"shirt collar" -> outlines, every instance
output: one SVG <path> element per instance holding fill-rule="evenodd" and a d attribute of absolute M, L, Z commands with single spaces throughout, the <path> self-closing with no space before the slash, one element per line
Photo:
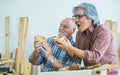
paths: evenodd
<path fill-rule="evenodd" d="M 94 27 L 92 26 L 87 29 L 89 32 L 93 33 L 94 29 Z"/>
<path fill-rule="evenodd" d="M 70 40 L 71 44 L 74 45 L 75 41 L 74 43 L 73 35 Z"/>
<path fill-rule="evenodd" d="M 93 33 L 94 29 L 94 27 L 92 26 L 90 27 L 86 30 L 82 32 L 82 34 L 89 35 L 89 33 Z"/>

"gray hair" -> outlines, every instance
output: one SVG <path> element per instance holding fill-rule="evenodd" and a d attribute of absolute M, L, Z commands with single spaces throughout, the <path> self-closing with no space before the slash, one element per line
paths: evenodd
<path fill-rule="evenodd" d="M 88 19 L 92 19 L 92 22 L 94 26 L 96 26 L 100 23 L 97 11 L 95 6 L 92 4 L 85 2 L 83 3 L 82 3 L 79 5 L 74 7 L 72 11 L 73 11 L 73 14 L 75 14 L 76 10 L 80 8 L 84 9 L 85 10 L 84 14 Z"/>
<path fill-rule="evenodd" d="M 76 24 L 73 18 L 70 18 L 68 17 L 63 20 L 69 20 L 69 24 L 72 26 L 76 26 Z"/>

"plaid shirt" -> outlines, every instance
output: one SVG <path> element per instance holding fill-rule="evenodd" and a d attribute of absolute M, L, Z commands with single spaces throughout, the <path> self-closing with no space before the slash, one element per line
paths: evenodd
<path fill-rule="evenodd" d="M 77 61 L 79 60 L 76 61 L 68 56 L 68 54 L 63 50 L 62 50 L 56 46 L 53 40 L 53 38 L 56 36 L 52 37 L 51 37 L 47 39 L 47 41 L 50 45 L 52 49 L 52 54 L 58 61 L 62 63 L 63 67 L 71 65 L 75 65 L 82 62 L 80 61 L 82 60 Z M 41 67 L 41 72 L 44 72 L 55 71 L 51 64 L 45 57 L 45 55 L 43 51 L 41 50 L 40 49 L 39 60 L 37 63 L 37 65 L 43 64 L 42 69 Z M 73 37 L 70 41 L 73 46 L 74 44 Z M 31 63 L 31 59 L 29 59 L 30 61 Z"/>
<path fill-rule="evenodd" d="M 115 47 L 111 31 L 106 27 L 104 26 L 106 25 L 98 25 L 97 27 L 93 27 L 93 26 L 89 28 L 85 31 L 81 33 L 81 31 L 78 31 L 76 35 L 76 43 L 75 45 L 76 47 L 85 51 L 85 55 L 86 59 L 84 60 L 84 64 L 85 66 L 89 66 L 93 65 L 97 63 L 100 63 L 101 65 L 115 63 L 113 64 L 118 64 L 118 58 L 117 54 L 116 50 L 117 51 Z M 114 68 L 108 70 L 108 71 L 107 75 L 117 75 L 118 71 L 118 67 L 114 67 Z"/>

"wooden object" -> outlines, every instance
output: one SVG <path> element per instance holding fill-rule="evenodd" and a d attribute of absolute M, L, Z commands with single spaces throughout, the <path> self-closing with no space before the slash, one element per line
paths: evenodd
<path fill-rule="evenodd" d="M 63 71 L 72 70 L 76 70 L 80 69 L 80 64 L 78 64 L 74 66 L 67 66 L 59 69 L 58 71 Z"/>
<path fill-rule="evenodd" d="M 116 37 L 117 35 L 116 39 L 117 47 L 118 52 L 119 62 L 120 64 L 120 33 L 117 33 Z"/>
<path fill-rule="evenodd" d="M 46 37 L 39 35 L 38 34 L 35 38 L 35 41 L 41 41 L 41 42 L 46 40 Z"/>
<path fill-rule="evenodd" d="M 105 20 L 105 24 L 111 31 L 112 29 L 112 20 Z"/>
<path fill-rule="evenodd" d="M 32 75 L 42 75 L 40 74 L 41 72 L 41 65 L 33 65 Z"/>
<path fill-rule="evenodd" d="M 37 71 L 37 75 L 40 75 L 41 69 L 41 65 L 40 65 L 36 68 L 38 68 Z"/>
<path fill-rule="evenodd" d="M 12 60 L 10 59 L 8 60 L 7 60 L 0 62 L 0 65 L 4 65 L 10 63 L 12 63 Z"/>
<path fill-rule="evenodd" d="M 8 59 L 9 57 L 10 59 L 10 17 L 9 16 L 5 18 L 6 28 L 6 40 L 5 51 L 6 49 L 5 54 Z"/>
<path fill-rule="evenodd" d="M 17 65 L 16 64 L 18 53 L 18 48 L 16 48 L 15 56 L 14 61 L 14 68 L 15 70 Z"/>
<path fill-rule="evenodd" d="M 104 65 L 103 65 L 99 67 L 94 69 L 96 71 L 106 71 L 104 70 L 110 69 L 119 65 L 115 64 L 106 64 Z"/>
<path fill-rule="evenodd" d="M 117 31 L 118 23 L 113 21 L 112 24 L 112 33 L 117 33 Z"/>
<path fill-rule="evenodd" d="M 90 66 L 86 67 L 86 69 L 93 69 L 101 66 L 99 65 L 101 64 L 97 64 Z"/>
<path fill-rule="evenodd" d="M 27 60 L 23 59 L 21 65 L 21 73 L 19 74 L 24 75 L 31 75 L 32 73 L 32 64 L 30 64 Z"/>
<path fill-rule="evenodd" d="M 64 42 L 65 36 L 64 36 L 59 35 L 55 37 L 54 40 L 55 43 L 61 43 L 63 40 Z"/>
<path fill-rule="evenodd" d="M 120 33 L 117 33 L 118 23 L 114 21 L 110 20 L 106 20 L 105 23 L 110 29 L 112 31 L 114 42 L 118 52 L 119 61 L 120 63 Z"/>
<path fill-rule="evenodd" d="M 28 25 L 28 17 L 21 17 L 20 20 L 20 26 L 18 27 L 20 27 L 19 31 L 19 35 L 18 46 L 18 51 L 16 65 L 16 74 L 19 75 L 20 75 L 21 69 L 22 58 L 23 60 L 24 58 L 24 57 L 25 43 L 26 45 L 25 41 L 26 43 L 26 37 Z"/>

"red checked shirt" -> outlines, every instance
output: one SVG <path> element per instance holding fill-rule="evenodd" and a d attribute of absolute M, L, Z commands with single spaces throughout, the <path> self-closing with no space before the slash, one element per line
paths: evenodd
<path fill-rule="evenodd" d="M 76 37 L 76 43 L 75 45 L 76 47 L 85 51 L 85 56 L 84 65 L 87 66 L 93 65 L 97 63 L 100 63 L 101 65 L 106 64 L 112 64 L 110 63 L 118 64 L 118 57 L 116 49 L 114 44 L 113 41 L 112 33 L 111 32 L 106 26 L 102 25 L 98 25 L 97 27 L 93 27 L 93 26 L 88 29 L 85 31 L 81 33 L 80 31 L 77 32 Z M 107 73 L 109 73 L 106 75 L 117 75 L 118 73 L 118 67 L 114 67 L 116 68 L 109 69 Z"/>

